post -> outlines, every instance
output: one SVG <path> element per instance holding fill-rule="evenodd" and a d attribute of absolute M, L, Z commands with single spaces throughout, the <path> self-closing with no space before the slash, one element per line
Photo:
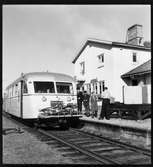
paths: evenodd
<path fill-rule="evenodd" d="M 124 99 L 125 101 L 124 96 L 124 84 L 122 87 L 122 91 L 123 103 L 124 105 Z"/>

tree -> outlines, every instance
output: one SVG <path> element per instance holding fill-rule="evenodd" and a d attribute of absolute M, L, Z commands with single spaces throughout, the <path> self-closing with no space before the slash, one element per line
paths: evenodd
<path fill-rule="evenodd" d="M 143 45 L 147 48 L 151 48 L 151 42 L 147 41 L 144 41 Z"/>

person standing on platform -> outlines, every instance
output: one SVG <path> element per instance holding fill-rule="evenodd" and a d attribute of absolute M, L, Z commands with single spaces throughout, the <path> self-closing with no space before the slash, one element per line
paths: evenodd
<path fill-rule="evenodd" d="M 102 97 L 102 106 L 100 116 L 99 120 L 100 119 L 104 119 L 105 116 L 106 119 L 110 119 L 109 110 L 107 109 L 110 103 L 110 99 L 111 95 L 110 97 L 110 92 L 109 92 L 107 87 L 105 87 L 104 90 Z"/>
<path fill-rule="evenodd" d="M 91 110 L 92 114 L 91 112 L 92 118 L 93 118 L 97 116 L 98 109 L 98 105 L 97 102 L 98 98 L 94 91 L 91 93 L 90 100 L 90 104 L 91 108 L 90 106 Z"/>
<path fill-rule="evenodd" d="M 90 115 L 89 110 L 89 103 L 90 95 L 86 92 L 88 91 L 84 91 L 83 102 L 85 110 L 85 115 L 89 116 Z"/>
<path fill-rule="evenodd" d="M 82 112 L 82 106 L 83 98 L 83 94 L 81 90 L 78 90 L 77 97 L 78 111 L 81 112 Z"/>

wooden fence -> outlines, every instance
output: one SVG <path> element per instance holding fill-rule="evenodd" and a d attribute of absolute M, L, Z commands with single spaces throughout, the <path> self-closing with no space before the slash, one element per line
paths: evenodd
<path fill-rule="evenodd" d="M 143 120 L 151 117 L 151 104 L 130 104 L 116 103 L 112 103 L 114 104 L 109 104 L 108 109 L 108 110 L 110 114 L 110 118 L 115 118 L 113 117 L 119 118 L 126 119 Z"/>

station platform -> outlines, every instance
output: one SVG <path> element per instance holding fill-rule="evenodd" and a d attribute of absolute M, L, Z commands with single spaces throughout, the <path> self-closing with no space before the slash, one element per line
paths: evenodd
<path fill-rule="evenodd" d="M 90 133 L 97 134 L 95 135 L 110 137 L 110 138 L 126 142 L 139 146 L 145 147 L 146 148 L 150 148 L 151 144 L 151 119 L 141 120 L 136 121 L 134 120 L 128 120 L 117 118 L 110 118 L 109 120 L 103 119 L 104 120 L 100 120 L 97 118 L 93 118 L 85 116 L 79 119 L 84 123 L 82 130 Z"/>

